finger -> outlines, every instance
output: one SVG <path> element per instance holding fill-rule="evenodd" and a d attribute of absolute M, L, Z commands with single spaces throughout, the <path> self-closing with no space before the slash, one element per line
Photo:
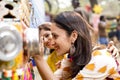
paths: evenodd
<path fill-rule="evenodd" d="M 44 37 L 41 37 L 40 42 L 42 48 L 44 45 L 43 41 L 44 43 Z"/>
<path fill-rule="evenodd" d="M 119 55 L 119 53 L 117 49 L 116 48 L 113 50 L 113 54 L 112 54 L 116 59 Z"/>
<path fill-rule="evenodd" d="M 58 61 L 55 65 L 57 69 L 59 69 L 61 65 L 61 61 Z"/>
<path fill-rule="evenodd" d="M 27 29 L 28 27 L 23 20 L 21 22 L 23 31 Z"/>
<path fill-rule="evenodd" d="M 114 46 L 111 46 L 108 50 L 112 55 L 114 58 L 118 57 L 119 55 L 118 49 Z"/>
<path fill-rule="evenodd" d="M 43 39 L 45 38 L 41 37 L 40 36 L 40 41 L 39 45 L 40 49 L 39 47 L 40 53 L 42 56 L 44 53 L 44 45 L 43 41 L 45 41 Z"/>
<path fill-rule="evenodd" d="M 113 52 L 114 47 L 113 46 L 109 46 L 111 47 L 107 48 L 107 51 L 111 53 Z"/>
<path fill-rule="evenodd" d="M 44 36 L 44 42 L 48 42 L 48 38 L 45 38 Z"/>
<path fill-rule="evenodd" d="M 44 38 L 42 36 L 41 41 L 41 48 L 44 48 Z"/>
<path fill-rule="evenodd" d="M 111 53 L 114 58 L 116 54 L 116 51 L 113 47 L 112 53 Z"/>
<path fill-rule="evenodd" d="M 114 45 L 114 42 L 112 41 L 111 40 L 108 44 L 107 48 L 109 49 L 110 47 Z"/>

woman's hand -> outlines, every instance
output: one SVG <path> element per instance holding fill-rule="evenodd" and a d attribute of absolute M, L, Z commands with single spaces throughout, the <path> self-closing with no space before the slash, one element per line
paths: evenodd
<path fill-rule="evenodd" d="M 115 46 L 113 41 L 110 41 L 107 47 L 107 50 L 111 53 L 114 58 L 117 58 L 119 56 L 119 52 L 117 48 Z"/>

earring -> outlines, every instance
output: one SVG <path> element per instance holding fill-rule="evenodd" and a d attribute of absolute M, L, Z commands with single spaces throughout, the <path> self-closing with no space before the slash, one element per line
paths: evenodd
<path fill-rule="evenodd" d="M 72 44 L 70 50 L 70 55 L 73 55 L 74 54 L 76 49 L 73 43 Z"/>

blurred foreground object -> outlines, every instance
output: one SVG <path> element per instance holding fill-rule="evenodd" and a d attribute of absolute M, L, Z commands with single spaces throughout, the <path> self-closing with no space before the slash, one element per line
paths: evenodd
<path fill-rule="evenodd" d="M 22 4 L 21 0 L 0 0 L 0 80 L 33 80 L 33 72 L 31 63 L 28 64 L 28 60 L 26 63 L 25 58 L 25 57 L 23 49 L 23 44 L 22 33 L 23 31 L 21 21 L 22 19 L 26 24 L 30 24 L 26 22 L 28 21 L 27 20 L 28 16 L 24 15 L 21 16 L 22 13 L 23 15 L 23 11 L 20 7 L 21 3 Z M 26 9 L 25 6 L 23 6 L 21 7 Z"/>
<path fill-rule="evenodd" d="M 21 38 L 20 34 L 16 28 L 17 27 L 15 27 L 12 25 L 1 23 L 0 24 L 0 45 L 1 43 L 0 48 L 0 53 L 1 57 L 0 55 L 0 60 L 6 61 L 13 60 L 18 54 L 22 48 L 22 36 Z"/>

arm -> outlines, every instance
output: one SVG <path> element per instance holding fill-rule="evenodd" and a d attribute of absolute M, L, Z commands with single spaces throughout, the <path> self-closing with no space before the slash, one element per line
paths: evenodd
<path fill-rule="evenodd" d="M 40 54 L 38 55 L 34 55 L 33 57 L 35 61 L 38 71 L 40 74 L 43 80 L 57 80 L 50 68 L 47 63 L 45 59 L 44 61 L 44 41 L 43 43 L 44 39 L 43 37 L 40 37 L 40 46 L 39 51 L 40 49 Z"/>
<path fill-rule="evenodd" d="M 53 73 L 49 67 L 46 61 L 47 60 L 45 60 L 39 56 L 36 56 L 35 59 L 36 64 L 39 72 L 43 80 L 66 80 L 66 79 L 70 74 L 69 70 L 69 66 L 71 66 L 71 63 L 69 59 L 63 59 L 61 64 L 62 64 L 60 68 L 58 70 L 57 69 L 53 75 Z"/>
<path fill-rule="evenodd" d="M 54 74 L 53 73 L 44 59 L 44 58 L 37 55 L 36 54 L 36 58 L 35 56 L 34 59 L 36 63 L 36 65 L 41 76 L 43 80 L 58 80 L 54 78 Z"/>

